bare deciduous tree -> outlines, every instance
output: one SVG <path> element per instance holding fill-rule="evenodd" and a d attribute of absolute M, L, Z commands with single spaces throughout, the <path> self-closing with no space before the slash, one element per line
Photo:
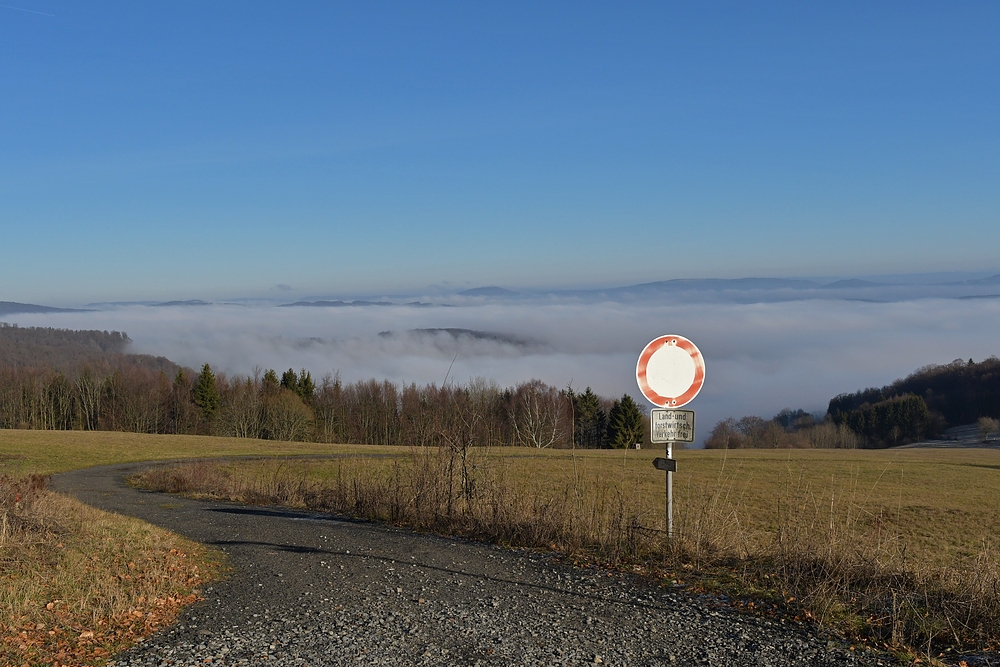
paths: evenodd
<path fill-rule="evenodd" d="M 537 448 L 548 448 L 559 442 L 563 435 L 559 416 L 563 412 L 561 404 L 563 399 L 557 390 L 537 380 L 533 380 L 518 386 L 513 394 L 509 411 L 515 444 Z"/>
<path fill-rule="evenodd" d="M 1000 431 L 1000 422 L 996 419 L 989 417 L 980 417 L 977 423 L 978 429 L 982 440 L 985 441 L 987 437 Z"/>

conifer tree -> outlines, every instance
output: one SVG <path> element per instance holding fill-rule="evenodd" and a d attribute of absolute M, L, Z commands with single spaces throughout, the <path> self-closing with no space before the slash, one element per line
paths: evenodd
<path fill-rule="evenodd" d="M 608 443 L 614 448 L 628 448 L 643 441 L 643 423 L 641 411 L 635 401 L 626 393 L 621 399 L 615 401 L 609 413 L 608 420 Z"/>
<path fill-rule="evenodd" d="M 276 394 L 280 388 L 280 384 L 276 372 L 272 369 L 268 369 L 263 376 L 261 385 L 263 393 L 268 396 Z"/>
<path fill-rule="evenodd" d="M 602 407 L 600 398 L 588 386 L 582 394 L 569 393 L 574 405 L 575 433 L 576 446 L 587 448 L 603 448 L 607 429 L 607 417 Z"/>
<path fill-rule="evenodd" d="M 193 392 L 194 403 L 199 407 L 205 420 L 210 422 L 220 405 L 220 397 L 216 383 L 216 379 L 208 363 L 205 363 L 198 377 Z"/>
<path fill-rule="evenodd" d="M 296 392 L 306 405 L 312 405 L 314 400 L 315 385 L 311 377 L 311 373 L 302 368 L 297 381 Z"/>
<path fill-rule="evenodd" d="M 281 387 L 288 389 L 298 394 L 298 375 L 290 368 L 282 374 L 281 381 Z"/>

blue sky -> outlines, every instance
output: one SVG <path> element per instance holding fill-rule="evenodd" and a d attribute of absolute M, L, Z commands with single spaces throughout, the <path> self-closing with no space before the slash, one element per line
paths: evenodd
<path fill-rule="evenodd" d="M 276 284 L 291 285 L 293 294 L 380 294 L 443 285 L 459 288 L 496 284 L 512 287 L 613 285 L 683 277 L 797 276 L 1000 270 L 1000 39 L 1000 3 L 436 3 L 72 2 L 5 0 L 0 18 L 0 299 L 66 305 L 103 300 L 277 296 Z"/>

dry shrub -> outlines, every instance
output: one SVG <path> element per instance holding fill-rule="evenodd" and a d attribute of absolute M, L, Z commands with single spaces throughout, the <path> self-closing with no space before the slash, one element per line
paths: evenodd
<path fill-rule="evenodd" d="M 795 479 L 786 479 L 774 500 L 778 507 L 774 523 L 763 527 L 742 500 L 741 484 L 753 484 L 735 474 L 720 477 L 717 484 L 681 499 L 674 540 L 669 550 L 674 558 L 699 570 L 719 572 L 721 566 L 736 574 L 742 591 L 766 592 L 775 600 L 801 609 L 805 616 L 886 648 L 910 648 L 931 656 L 945 648 L 996 650 L 1000 645 L 1000 559 L 987 542 L 977 555 L 943 565 L 907 556 L 908 543 L 891 515 L 869 503 L 871 490 L 864 494 L 852 480 L 831 480 L 829 488 L 813 489 Z"/>
<path fill-rule="evenodd" d="M 545 547 L 567 552 L 587 549 L 614 563 L 658 551 L 662 532 L 643 528 L 645 516 L 636 498 L 593 473 L 583 475 L 569 488 L 548 488 L 540 481 L 524 483 L 525 474 L 530 472 L 530 462 L 511 461 L 443 448 L 414 448 L 406 459 L 379 464 L 365 458 L 347 458 L 336 460 L 336 474 L 330 479 L 313 481 L 302 467 L 273 459 L 235 464 L 192 463 L 143 471 L 132 478 L 132 483 L 151 490 L 180 492 L 239 502 L 281 505 L 334 512 L 372 520 L 386 521 L 419 529 L 483 539 L 512 546 Z"/>
<path fill-rule="evenodd" d="M 67 497 L 47 491 L 44 477 L 35 476 L 23 479 L 0 478 L 0 664 L 51 663 L 89 664 L 99 662 L 172 621 L 183 606 L 197 599 L 192 591 L 213 573 L 205 548 L 139 521 L 98 511 Z"/>
<path fill-rule="evenodd" d="M 584 553 L 616 565 L 639 565 L 678 571 L 726 586 L 729 593 L 760 595 L 788 610 L 886 647 L 912 647 L 929 654 L 944 647 L 995 648 L 1000 637 L 1000 562 L 988 543 L 975 557 L 945 566 L 907 558 L 907 544 L 893 518 L 870 502 L 873 490 L 859 490 L 857 480 L 831 480 L 829 488 L 814 488 L 788 473 L 773 501 L 779 506 L 772 523 L 763 523 L 746 501 L 746 485 L 754 483 L 738 470 L 720 472 L 717 481 L 703 489 L 689 488 L 675 503 L 674 539 L 667 540 L 624 476 L 607 469 L 581 469 L 564 484 L 534 473 L 532 458 L 507 457 L 502 453 L 442 447 L 413 449 L 405 459 L 346 458 L 315 465 L 336 468 L 332 476 L 318 477 L 307 463 L 270 460 L 232 464 L 197 463 L 147 471 L 134 478 L 139 485 L 157 490 L 177 490 L 236 501 L 323 510 L 514 546 L 539 547 L 574 554 Z"/>

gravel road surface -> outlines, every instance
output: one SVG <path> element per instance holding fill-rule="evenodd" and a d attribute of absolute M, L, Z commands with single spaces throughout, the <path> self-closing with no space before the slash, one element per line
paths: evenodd
<path fill-rule="evenodd" d="M 110 663 L 119 666 L 203 665 L 320 666 L 333 665 L 755 665 L 891 665 L 887 658 L 861 652 L 818 634 L 814 629 L 736 613 L 708 598 L 694 598 L 679 590 L 648 587 L 621 574 L 560 566 L 550 557 L 465 541 L 417 534 L 376 524 L 340 519 L 313 513 L 192 500 L 126 488 L 122 479 L 139 465 L 91 468 L 55 476 L 53 488 L 102 509 L 134 516 L 226 551 L 233 569 L 230 576 L 203 591 L 204 600 L 188 608 L 175 627 L 163 631 Z"/>

